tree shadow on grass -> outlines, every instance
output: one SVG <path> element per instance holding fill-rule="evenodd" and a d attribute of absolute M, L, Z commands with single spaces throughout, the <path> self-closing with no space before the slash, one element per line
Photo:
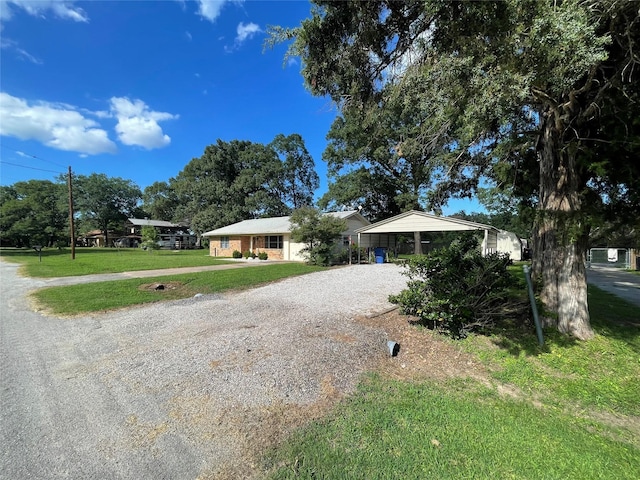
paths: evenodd
<path fill-rule="evenodd" d="M 598 334 L 615 339 L 622 342 L 639 354 L 640 354 L 640 307 L 634 305 L 611 293 L 604 291 L 593 285 L 589 285 L 589 304 L 592 326 Z"/>
<path fill-rule="evenodd" d="M 518 357 L 523 354 L 527 356 L 536 356 L 540 354 L 550 352 L 550 348 L 549 343 L 554 341 L 552 332 L 547 331 L 543 331 L 544 344 L 540 345 L 536 334 L 535 327 L 532 321 L 527 321 L 518 325 L 511 321 L 502 321 L 490 333 L 490 338 L 492 343 L 499 348 L 507 352 L 514 357 Z"/>
<path fill-rule="evenodd" d="M 614 339 L 625 344 L 634 351 L 640 354 L 640 308 L 633 305 L 614 295 L 589 285 L 589 305 L 592 327 L 598 335 Z M 492 343 L 515 357 L 525 354 L 527 356 L 536 356 L 543 353 L 549 353 L 553 346 L 564 348 L 569 348 L 578 344 L 580 340 L 562 334 L 552 328 L 543 329 L 544 345 L 540 347 L 535 331 L 535 327 L 531 318 L 519 323 L 512 320 L 501 322 L 491 331 Z"/>

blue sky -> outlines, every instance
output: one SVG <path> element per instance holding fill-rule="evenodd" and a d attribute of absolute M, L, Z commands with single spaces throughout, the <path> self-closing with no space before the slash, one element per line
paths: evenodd
<path fill-rule="evenodd" d="M 300 133 L 314 159 L 321 183 L 317 198 L 327 189 L 326 167 L 322 159 L 326 134 L 337 113 L 328 99 L 313 97 L 304 89 L 299 64 L 294 58 L 284 65 L 285 44 L 263 52 L 267 25 L 296 26 L 311 13 L 307 1 L 68 1 L 0 0 L 0 159 L 0 183 L 6 186 L 25 179 L 53 179 L 70 165 L 76 174 L 100 173 L 132 180 L 142 189 L 156 181 L 165 181 L 177 175 L 192 158 L 200 157 L 206 146 L 220 139 L 268 143 L 278 134 Z M 480 210 L 476 202 L 452 201 L 444 213 Z"/>

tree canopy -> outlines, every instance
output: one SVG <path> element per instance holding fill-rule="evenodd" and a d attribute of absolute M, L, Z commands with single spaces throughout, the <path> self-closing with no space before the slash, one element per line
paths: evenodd
<path fill-rule="evenodd" d="M 93 226 L 100 229 L 105 237 L 105 243 L 109 246 L 108 232 L 110 228 L 120 230 L 125 219 L 135 216 L 142 193 L 139 188 L 133 181 L 117 177 L 109 177 L 104 174 L 93 173 L 87 176 L 79 174 L 73 178 L 74 208 L 78 215 L 80 222 L 87 226 Z"/>
<path fill-rule="evenodd" d="M 315 172 L 312 158 L 308 153 L 301 137 L 295 134 L 287 137 L 279 134 L 270 145 L 237 140 L 227 142 L 220 140 L 206 147 L 202 157 L 192 159 L 170 184 L 176 195 L 179 203 L 174 215 L 174 219 L 188 222 L 193 230 L 199 233 L 250 218 L 288 215 L 294 207 L 308 205 L 312 202 L 314 190 L 318 187 L 318 178 Z"/>
<path fill-rule="evenodd" d="M 547 320 L 563 332 L 585 340 L 593 335 L 589 322 L 584 263 L 589 230 L 598 217 L 624 219 L 640 206 L 639 191 L 640 165 L 634 161 L 640 149 L 637 124 L 640 117 L 639 68 L 640 13 L 636 3 L 611 0 L 572 0 L 560 2 L 509 0 L 498 2 L 399 1 L 333 2 L 318 0 L 310 18 L 294 29 L 271 28 L 271 41 L 294 39 L 288 53 L 302 58 L 302 74 L 311 93 L 332 97 L 344 118 L 368 118 L 366 125 L 382 124 L 396 144 L 384 147 L 379 157 L 367 151 L 364 161 L 383 169 L 390 150 L 400 157 L 423 146 L 432 178 L 431 200 L 439 201 L 447 195 L 471 195 L 483 177 L 493 180 L 496 186 L 536 208 L 534 235 L 534 272 L 542 284 L 541 297 L 552 316 Z M 410 114 L 406 123 L 385 124 L 391 105 L 399 105 Z M 378 137 L 365 129 L 372 139 L 364 145 L 359 136 L 349 148 L 373 147 Z"/>
<path fill-rule="evenodd" d="M 45 180 L 31 180 L 24 182 L 19 182 L 7 187 L 0 187 L 0 234 L 3 241 L 16 246 L 30 246 L 34 245 L 53 246 L 58 242 L 66 242 L 69 237 L 68 230 L 68 205 L 67 190 L 65 185 Z"/>
<path fill-rule="evenodd" d="M 173 188 L 165 181 L 157 181 L 145 188 L 142 194 L 142 209 L 146 212 L 147 216 L 153 219 L 168 221 L 172 220 L 175 212 L 179 204 L 179 200 Z"/>

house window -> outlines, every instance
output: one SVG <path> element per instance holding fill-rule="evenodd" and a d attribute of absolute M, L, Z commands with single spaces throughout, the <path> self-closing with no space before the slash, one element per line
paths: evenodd
<path fill-rule="evenodd" d="M 283 236 L 265 236 L 265 248 L 274 249 L 282 249 L 283 247 Z"/>
<path fill-rule="evenodd" d="M 220 239 L 220 247 L 223 249 L 227 249 L 230 247 L 230 243 L 229 236 L 221 236 Z"/>

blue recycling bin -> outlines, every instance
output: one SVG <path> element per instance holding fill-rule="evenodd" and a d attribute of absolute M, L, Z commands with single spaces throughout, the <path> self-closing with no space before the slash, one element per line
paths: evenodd
<path fill-rule="evenodd" d="M 386 250 L 387 249 L 380 247 L 374 249 L 376 262 L 377 264 L 381 264 L 384 263 L 384 262 Z"/>

